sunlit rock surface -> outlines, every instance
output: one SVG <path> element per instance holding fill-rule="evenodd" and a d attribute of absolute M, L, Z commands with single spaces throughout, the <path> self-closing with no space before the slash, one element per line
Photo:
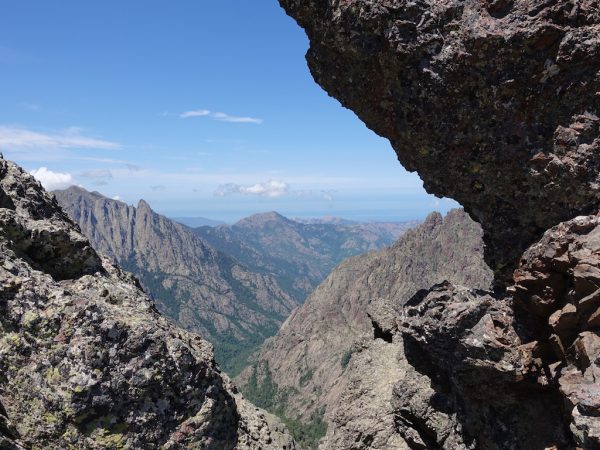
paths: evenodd
<path fill-rule="evenodd" d="M 214 362 L 211 345 L 198 336 L 179 329 L 158 313 L 135 279 L 96 254 L 86 239 L 62 211 L 52 196 L 43 191 L 39 183 L 12 163 L 0 159 L 0 341 L 0 448 L 12 449 L 29 448 L 144 449 L 159 448 L 269 449 L 296 448 L 284 428 L 271 416 L 247 403 Z"/>

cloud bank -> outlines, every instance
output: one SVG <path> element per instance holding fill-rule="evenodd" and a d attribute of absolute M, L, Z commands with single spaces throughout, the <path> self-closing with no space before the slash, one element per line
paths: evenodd
<path fill-rule="evenodd" d="M 273 180 L 269 180 L 269 181 L 246 186 L 237 184 L 230 183 L 219 186 L 215 192 L 214 195 L 218 197 L 223 197 L 236 194 L 260 196 L 264 197 L 275 198 L 284 196 L 289 193 L 289 185 L 283 181 Z"/>
<path fill-rule="evenodd" d="M 270 181 L 247 185 L 243 185 L 232 183 L 224 184 L 219 186 L 213 194 L 217 197 L 223 197 L 237 195 L 257 196 L 271 198 L 278 198 L 286 196 L 308 198 L 306 197 L 321 198 L 328 201 L 333 201 L 335 191 L 331 190 L 292 190 L 289 184 L 284 181 L 278 180 L 268 180 Z"/>
<path fill-rule="evenodd" d="M 68 173 L 54 172 L 45 167 L 41 167 L 38 169 L 32 170 L 30 173 L 39 181 L 46 190 L 50 191 L 58 189 L 64 189 L 74 184 L 74 179 L 72 175 Z"/>

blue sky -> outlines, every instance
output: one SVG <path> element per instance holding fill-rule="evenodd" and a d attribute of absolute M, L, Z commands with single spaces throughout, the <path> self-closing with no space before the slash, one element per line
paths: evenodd
<path fill-rule="evenodd" d="M 433 209 L 445 211 L 456 204 L 427 195 L 418 176 L 406 172 L 398 163 L 389 143 L 366 128 L 363 123 L 314 83 L 303 58 L 309 44 L 302 30 L 285 15 L 275 0 L 246 1 L 143 0 L 88 2 L 65 0 L 58 2 L 24 0 L 4 3 L 0 23 L 0 151 L 37 175 L 50 189 L 74 183 L 133 204 L 143 197 L 158 211 L 170 216 L 203 216 L 230 221 L 255 212 L 275 210 L 291 216 L 318 216 L 327 214 L 367 220 L 399 220 L 420 218 Z"/>

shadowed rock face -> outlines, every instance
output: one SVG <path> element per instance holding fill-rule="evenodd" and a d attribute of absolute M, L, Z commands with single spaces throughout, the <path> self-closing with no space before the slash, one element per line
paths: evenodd
<path fill-rule="evenodd" d="M 311 42 L 307 58 L 314 78 L 326 91 L 356 113 L 375 132 L 390 139 L 402 165 L 420 174 L 427 191 L 456 199 L 483 226 L 487 261 L 495 271 L 497 283 L 508 288 L 494 294 L 445 283 L 419 293 L 407 302 L 395 325 L 387 317 L 383 323 L 394 344 L 402 342 L 403 355 L 411 367 L 394 389 L 395 429 L 411 449 L 485 449 L 600 448 L 600 252 L 598 224 L 600 163 L 600 3 L 595 0 L 566 1 L 552 0 L 279 0 L 306 31 Z"/>
<path fill-rule="evenodd" d="M 594 0 L 569 1 L 509 0 L 279 0 L 283 7 L 306 30 L 311 44 L 307 59 L 314 78 L 327 92 L 356 113 L 377 134 L 389 138 L 402 164 L 409 170 L 418 172 L 428 192 L 457 199 L 484 228 L 488 263 L 508 280 L 521 252 L 551 226 L 578 215 L 595 211 L 599 206 L 600 130 L 600 4 Z"/>

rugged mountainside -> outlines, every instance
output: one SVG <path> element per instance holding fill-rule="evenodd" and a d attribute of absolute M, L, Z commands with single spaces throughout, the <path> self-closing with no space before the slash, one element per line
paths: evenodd
<path fill-rule="evenodd" d="M 365 359 L 374 333 L 368 311 L 372 303 L 384 300 L 398 310 L 417 291 L 446 280 L 486 289 L 490 287 L 493 276 L 483 260 L 482 229 L 461 210 L 453 210 L 444 218 L 438 213 L 431 214 L 424 223 L 408 231 L 390 248 L 350 258 L 337 267 L 309 298 L 285 323 L 277 335 L 264 343 L 254 364 L 238 377 L 238 383 L 253 401 L 286 417 L 315 425 L 323 413 L 330 424 L 338 408 L 348 412 L 350 402 L 341 398 L 360 380 L 366 388 L 376 383 L 387 386 L 367 402 L 374 413 L 372 418 L 363 417 L 364 406 L 355 411 L 366 426 L 381 425 L 385 411 L 389 411 L 394 379 L 398 378 L 399 372 L 393 368 L 386 370 L 381 369 L 395 363 L 394 352 L 390 353 L 386 342 L 381 341 L 365 368 L 353 363 L 356 358 Z M 264 397 L 270 389 L 273 398 Z M 372 363 L 377 358 L 381 363 Z M 382 444 L 381 449 L 389 448 Z"/>
<path fill-rule="evenodd" d="M 193 230 L 154 212 L 145 201 L 141 200 L 136 208 L 75 186 L 54 192 L 59 203 L 92 242 L 93 247 L 136 275 L 156 302 L 158 309 L 186 329 L 199 333 L 214 344 L 216 358 L 224 369 L 235 374 L 246 364 L 246 358 L 268 337 L 274 335 L 286 318 L 329 273 L 333 267 L 347 257 L 390 244 L 412 224 L 305 224 L 290 220 L 276 213 L 258 214 L 242 220 L 232 226 L 202 227 Z"/>
<path fill-rule="evenodd" d="M 600 275 L 599 217 L 600 195 L 600 4 L 595 0 L 567 1 L 511 0 L 452 0 L 430 1 L 394 0 L 279 0 L 283 7 L 307 32 L 311 45 L 307 58 L 315 80 L 380 135 L 389 138 L 402 165 L 419 173 L 428 191 L 458 200 L 483 227 L 487 261 L 494 270 L 496 288 L 493 293 L 445 282 L 413 296 L 398 315 L 385 305 L 375 322 L 391 342 L 401 343 L 408 366 L 405 376 L 395 385 L 393 397 L 393 431 L 412 449 L 485 449 L 600 448 Z M 353 448 L 369 448 L 370 443 L 355 435 Z"/>
<path fill-rule="evenodd" d="M 391 245 L 405 231 L 416 224 L 415 222 L 391 223 L 328 222 L 291 220 L 274 212 L 252 215 L 229 227 L 199 228 L 194 231 L 216 248 L 234 257 L 247 266 L 273 274 L 280 285 L 298 301 L 302 302 L 331 271 L 336 266 L 345 259 L 352 256 Z"/>
<path fill-rule="evenodd" d="M 97 254 L 50 194 L 43 191 L 40 184 L 14 164 L 0 160 L 0 449 L 51 448 L 121 449 L 182 448 L 207 449 L 292 449 L 296 446 L 275 419 L 246 402 L 213 361 L 211 345 L 196 335 L 178 328 L 158 313 L 135 279 Z"/>
<path fill-rule="evenodd" d="M 96 250 L 114 259 L 120 265 L 138 276 L 144 286 L 152 295 L 159 310 L 186 329 L 199 333 L 214 344 L 217 359 L 225 370 L 234 372 L 244 364 L 246 355 L 252 352 L 265 338 L 274 334 L 298 302 L 279 286 L 277 280 L 267 272 L 257 272 L 211 246 L 188 228 L 154 212 L 146 202 L 140 201 L 137 208 L 76 187 L 54 192 L 59 203 L 89 239 Z"/>

